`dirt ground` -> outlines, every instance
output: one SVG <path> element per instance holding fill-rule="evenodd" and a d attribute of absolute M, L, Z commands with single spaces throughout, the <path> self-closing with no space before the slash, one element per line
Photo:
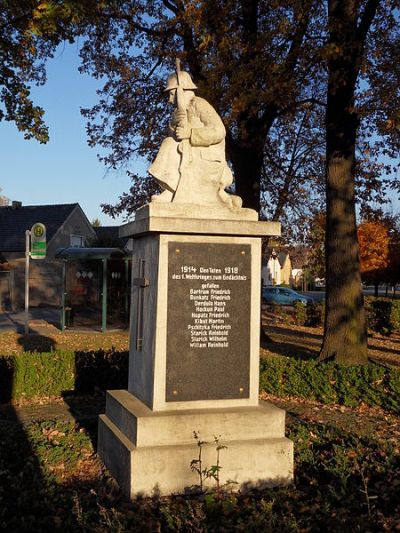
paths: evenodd
<path fill-rule="evenodd" d="M 390 441 L 398 450 L 400 440 L 400 432 L 399 417 L 389 413 L 378 407 L 372 407 L 362 404 L 358 407 L 348 407 L 341 405 L 325 405 L 318 402 L 306 399 L 296 398 L 280 398 L 264 393 L 259 398 L 270 402 L 286 411 L 288 424 L 293 420 L 299 419 L 305 421 L 337 427 L 345 431 L 360 436 L 368 436 L 372 434 L 384 436 L 385 441 Z"/>
<path fill-rule="evenodd" d="M 35 352 L 49 352 L 55 350 L 69 350 L 86 351 L 102 349 L 107 350 L 112 348 L 118 351 L 123 351 L 128 350 L 128 331 L 109 331 L 104 334 L 100 332 L 80 332 L 68 330 L 63 332 L 54 327 L 44 327 L 42 326 L 33 333 L 26 335 L 13 331 L 0 332 L 0 356 L 16 354 L 26 351 Z"/>

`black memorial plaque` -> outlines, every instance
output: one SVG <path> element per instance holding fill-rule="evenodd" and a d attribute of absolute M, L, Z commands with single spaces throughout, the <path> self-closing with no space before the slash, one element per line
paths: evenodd
<path fill-rule="evenodd" d="M 249 398 L 250 347 L 251 264 L 251 245 L 208 243 L 192 243 L 170 242 L 168 253 L 168 308 L 167 331 L 166 392 L 166 401 L 184 401 Z"/>

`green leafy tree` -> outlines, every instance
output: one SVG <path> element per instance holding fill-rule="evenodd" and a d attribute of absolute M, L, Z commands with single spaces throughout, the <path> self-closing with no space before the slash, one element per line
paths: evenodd
<path fill-rule="evenodd" d="M 42 85 L 46 80 L 45 63 L 48 58 L 52 57 L 58 44 L 65 40 L 73 41 L 82 28 L 80 22 L 88 21 L 91 15 L 93 6 L 96 2 L 89 0 L 85 2 L 56 0 L 0 0 L 0 120 L 13 121 L 26 139 L 35 139 L 42 143 L 48 142 L 48 129 L 44 122 L 44 110 L 34 104 L 31 98 L 31 84 Z"/>

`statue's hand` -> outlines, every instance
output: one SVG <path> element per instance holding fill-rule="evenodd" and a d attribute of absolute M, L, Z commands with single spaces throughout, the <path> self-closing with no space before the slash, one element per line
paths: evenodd
<path fill-rule="evenodd" d="M 189 139 L 191 135 L 191 127 L 188 125 L 184 125 L 186 126 L 177 126 L 175 132 L 176 137 L 178 141 L 181 141 L 185 139 Z"/>
<path fill-rule="evenodd" d="M 175 125 L 181 124 L 185 122 L 187 118 L 186 112 L 185 111 L 176 109 L 173 113 L 172 118 L 172 124 Z"/>

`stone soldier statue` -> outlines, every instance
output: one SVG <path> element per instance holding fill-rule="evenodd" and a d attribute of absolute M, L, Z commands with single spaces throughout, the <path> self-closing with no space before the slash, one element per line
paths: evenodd
<path fill-rule="evenodd" d="M 162 143 L 156 158 L 148 171 L 165 190 L 162 194 L 151 197 L 153 202 L 193 203 L 198 204 L 241 208 L 242 202 L 238 196 L 230 195 L 225 192 L 225 188 L 232 184 L 233 177 L 225 157 L 225 128 L 221 119 L 213 107 L 205 100 L 195 95 L 194 91 L 196 87 L 188 73 L 180 70 L 179 60 L 177 60 L 177 72 L 168 77 L 166 89 L 169 93 L 169 103 L 176 106 L 169 128 L 171 134 Z"/>

